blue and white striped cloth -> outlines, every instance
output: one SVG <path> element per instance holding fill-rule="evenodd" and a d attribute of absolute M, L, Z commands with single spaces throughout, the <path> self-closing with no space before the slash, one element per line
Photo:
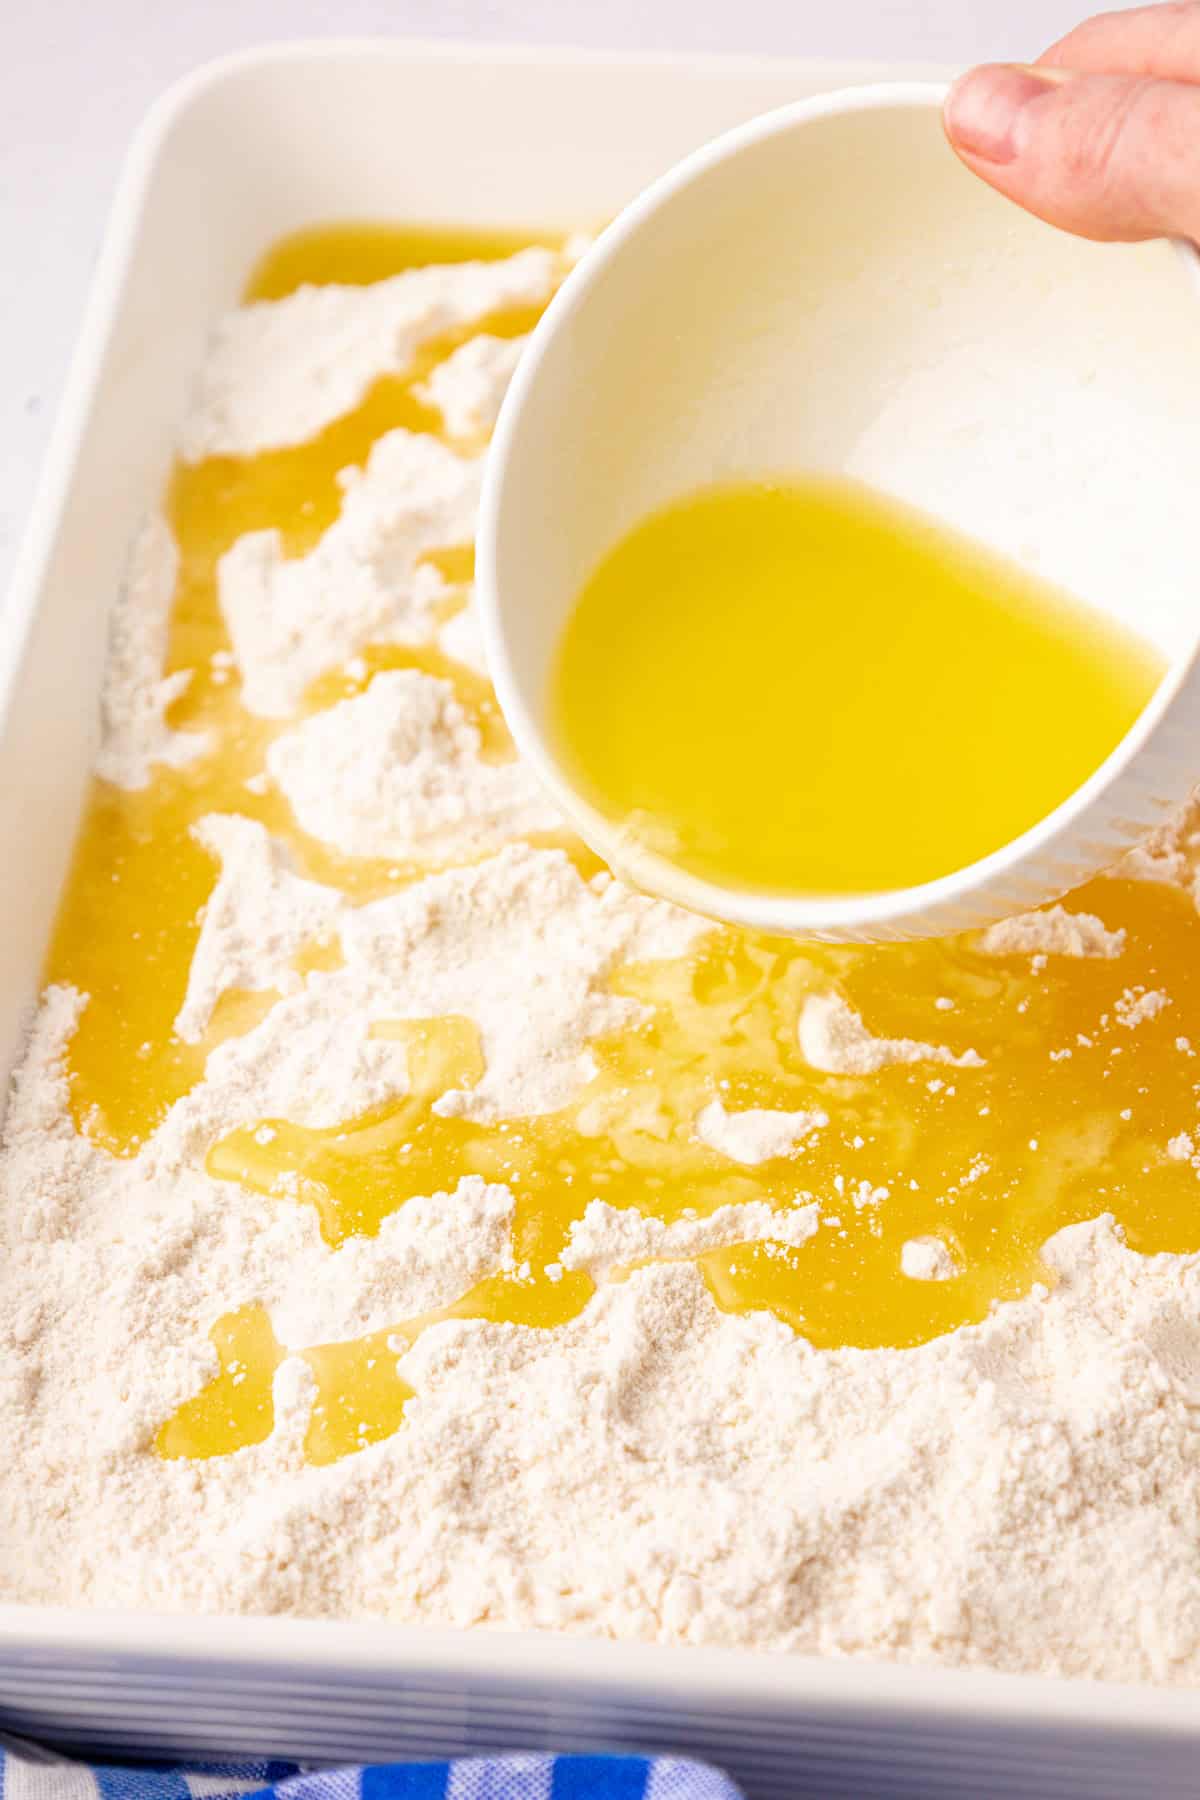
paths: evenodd
<path fill-rule="evenodd" d="M 295 1762 L 267 1761 L 218 1764 L 109 1766 L 64 1760 L 23 1741 L 0 1737 L 0 1800 L 243 1800 L 252 1794 L 256 1800 L 741 1800 L 740 1792 L 726 1776 L 706 1765 L 682 1759 L 609 1756 L 508 1755 L 430 1763 L 397 1763 L 304 1772 Z"/>

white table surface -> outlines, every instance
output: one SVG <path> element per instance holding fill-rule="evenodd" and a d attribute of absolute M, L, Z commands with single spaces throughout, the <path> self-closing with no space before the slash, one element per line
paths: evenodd
<path fill-rule="evenodd" d="M 1082 0 L 332 0 L 42 0 L 25 0 L 8 8 L 0 70 L 0 588 L 2 596 L 28 510 L 121 154 L 146 107 L 162 88 L 186 70 L 225 51 L 271 39 L 368 34 L 581 45 L 601 48 L 741 51 L 946 62 L 1029 58 L 1088 11 Z"/>

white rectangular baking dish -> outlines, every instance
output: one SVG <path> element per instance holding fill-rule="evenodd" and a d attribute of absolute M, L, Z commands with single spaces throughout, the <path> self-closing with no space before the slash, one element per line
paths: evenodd
<path fill-rule="evenodd" d="M 94 748 L 107 611 L 134 528 L 159 492 L 206 330 L 269 241 L 307 222 L 352 217 L 504 224 L 589 224 L 602 219 L 674 159 L 723 127 L 791 98 L 898 72 L 886 65 L 576 56 L 369 42 L 265 49 L 211 66 L 172 91 L 151 114 L 134 147 L 122 183 L 39 499 L 0 628 L 0 1056 L 11 1061 L 28 1011 Z M 170 1618 L 0 1606 L 0 1726 L 97 1752 L 272 1753 L 315 1760 L 411 1757 L 499 1747 L 671 1749 L 712 1756 L 757 1800 L 802 1796 L 1194 1795 L 1200 1787 L 1200 1713 L 1191 1693 L 716 1651 L 691 1651 L 553 1637 L 268 1619 Z"/>

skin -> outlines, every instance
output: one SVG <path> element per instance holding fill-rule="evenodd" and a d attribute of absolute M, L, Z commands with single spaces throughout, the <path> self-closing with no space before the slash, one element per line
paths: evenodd
<path fill-rule="evenodd" d="M 1076 27 L 1031 65 L 993 64 L 970 70 L 954 84 L 945 106 L 945 126 L 950 143 L 967 166 L 1003 194 L 1053 224 L 1091 239 L 1128 241 L 1166 235 L 1200 239 L 1200 2 L 1186 0 L 1100 15 Z"/>

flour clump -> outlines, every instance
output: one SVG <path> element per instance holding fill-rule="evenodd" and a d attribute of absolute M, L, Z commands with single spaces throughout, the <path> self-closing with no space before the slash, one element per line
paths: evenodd
<path fill-rule="evenodd" d="M 379 673 L 365 693 L 318 714 L 274 742 L 267 765 L 304 829 L 347 855 L 433 861 L 461 859 L 498 849 L 513 838 L 561 829 L 561 817 L 521 762 L 484 760 L 479 729 L 468 717 L 449 683 L 412 670 Z"/>
<path fill-rule="evenodd" d="M 218 573 L 221 605 L 242 679 L 242 701 L 253 712 L 269 718 L 286 718 L 298 709 L 310 682 L 371 644 L 424 644 L 436 636 L 439 606 L 447 597 L 448 583 L 428 557 L 430 552 L 469 542 L 473 534 L 481 474 L 480 459 L 462 459 L 436 440 L 397 429 L 376 441 L 364 469 L 348 468 L 338 476 L 343 495 L 341 512 L 312 551 L 300 558 L 287 558 L 278 530 L 243 534 L 221 560 Z"/>
<path fill-rule="evenodd" d="M 981 1066 L 982 1059 L 972 1049 L 956 1055 L 946 1047 L 907 1039 L 873 1038 L 853 1008 L 837 994 L 808 995 L 799 1018 L 799 1041 L 802 1054 L 813 1067 L 834 1074 L 868 1074 L 893 1064 L 932 1062 L 962 1068 Z"/>
<path fill-rule="evenodd" d="M 404 374 L 422 345 L 507 306 L 544 304 L 560 278 L 563 262 L 551 251 L 534 248 L 495 263 L 474 262 L 406 271 L 388 280 L 362 286 L 306 285 L 281 301 L 255 303 L 230 312 L 214 330 L 183 438 L 183 454 L 192 462 L 208 456 L 245 456 L 281 446 L 300 444 L 363 400 L 370 384 L 383 376 Z"/>

